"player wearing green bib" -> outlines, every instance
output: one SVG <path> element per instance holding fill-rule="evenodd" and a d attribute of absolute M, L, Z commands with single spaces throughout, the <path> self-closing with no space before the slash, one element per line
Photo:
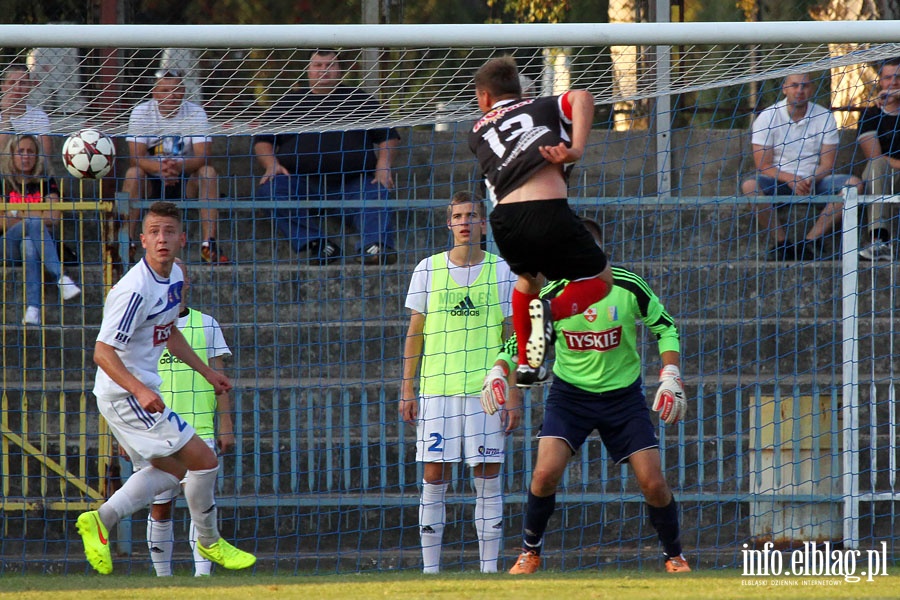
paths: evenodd
<path fill-rule="evenodd" d="M 544 419 L 539 435 L 537 459 L 533 469 L 524 524 L 523 551 L 510 573 L 531 574 L 539 568 L 544 531 L 555 508 L 555 493 L 568 462 L 592 432 L 597 430 L 610 455 L 617 464 L 627 461 L 631 466 L 645 498 L 650 522 L 657 532 L 664 549 L 667 572 L 688 572 L 690 568 L 682 553 L 676 502 L 662 472 L 658 441 L 642 389 L 640 356 L 637 347 L 636 320 L 642 321 L 656 336 L 663 367 L 653 407 L 667 424 L 673 425 L 684 417 L 686 406 L 679 368 L 680 346 L 676 324 L 642 277 L 627 270 L 613 267 L 614 285 L 609 295 L 580 314 L 555 321 L 555 349 L 554 378 L 545 402 Z M 498 366 L 512 361 L 517 347 L 514 339 L 509 339 L 497 361 Z M 547 299 L 557 296 L 568 282 L 555 280 L 542 290 L 541 297 Z M 585 220 L 585 224 L 599 242 L 601 229 L 595 222 Z M 485 394 L 496 388 L 492 381 L 493 371 L 485 383 Z"/>
<path fill-rule="evenodd" d="M 160 393 L 166 405 L 194 428 L 197 434 L 213 451 L 226 452 L 234 445 L 231 399 L 227 393 L 216 395 L 211 385 L 176 357 L 165 350 L 159 361 Z M 198 356 L 216 370 L 223 370 L 223 358 L 231 353 L 217 321 L 211 316 L 187 307 L 190 280 L 187 267 L 177 259 L 184 275 L 182 306 L 176 325 Z M 172 512 L 178 490 L 158 494 L 152 505 L 147 524 L 147 542 L 154 568 L 158 576 L 171 576 L 174 535 Z M 196 547 L 196 529 L 192 520 L 188 537 L 194 555 L 195 576 L 211 575 L 211 563 L 198 553 Z"/>
<path fill-rule="evenodd" d="M 520 399 L 518 390 L 509 395 L 506 412 L 486 414 L 478 399 L 482 382 L 502 344 L 506 321 L 512 311 L 510 298 L 516 278 L 502 259 L 481 249 L 481 242 L 486 229 L 484 206 L 466 193 L 456 193 L 449 204 L 447 225 L 452 233 L 454 244 L 451 249 L 422 260 L 413 273 L 406 302 L 411 314 L 404 350 L 400 413 L 405 422 L 417 425 L 417 461 L 425 463 L 419 514 L 424 573 L 439 573 L 442 537 L 446 516 L 444 500 L 451 474 L 451 464 L 465 460 L 472 468 L 476 492 L 475 527 L 478 534 L 481 572 L 496 572 L 502 537 L 502 492 L 499 471 L 504 458 L 505 435 L 519 425 Z M 419 381 L 418 396 L 414 384 Z"/>

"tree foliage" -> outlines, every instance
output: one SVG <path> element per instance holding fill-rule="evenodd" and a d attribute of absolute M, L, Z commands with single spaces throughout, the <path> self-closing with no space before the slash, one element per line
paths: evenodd
<path fill-rule="evenodd" d="M 487 0 L 488 7 L 499 8 L 503 15 L 509 15 L 515 23 L 556 23 L 565 22 L 570 8 L 569 0 Z"/>

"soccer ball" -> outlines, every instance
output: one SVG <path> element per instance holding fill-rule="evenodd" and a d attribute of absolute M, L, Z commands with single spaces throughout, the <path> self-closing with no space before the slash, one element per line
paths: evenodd
<path fill-rule="evenodd" d="M 64 144 L 62 153 L 64 164 L 69 173 L 75 177 L 89 179 L 100 179 L 111 171 L 115 155 L 115 148 L 112 139 L 100 131 L 93 129 L 83 129 L 68 137 Z"/>

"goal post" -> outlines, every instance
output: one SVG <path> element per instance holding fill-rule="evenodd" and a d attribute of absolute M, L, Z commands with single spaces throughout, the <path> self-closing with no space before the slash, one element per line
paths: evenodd
<path fill-rule="evenodd" d="M 831 71 L 900 57 L 900 21 L 826 22 L 481 25 L 0 25 L 2 71 L 25 69 L 42 93 L 21 99 L 22 107 L 40 97 L 49 122 L 48 170 L 63 181 L 63 200 L 121 199 L 124 206 L 146 208 L 152 200 L 126 198 L 128 116 L 135 105 L 149 99 L 158 71 L 177 71 L 209 120 L 205 130 L 180 133 L 208 137 L 219 189 L 207 198 L 176 198 L 185 209 L 193 305 L 219 320 L 233 354 L 235 451 L 222 457 L 217 500 L 225 536 L 272 559 L 277 569 L 347 572 L 367 569 L 420 568 L 418 513 L 421 466 L 415 464 L 414 435 L 397 416 L 403 346 L 409 320 L 404 300 L 417 262 L 448 247 L 445 208 L 453 192 L 482 190 L 467 138 L 478 112 L 471 76 L 488 58 L 505 53 L 514 56 L 534 95 L 553 95 L 563 83 L 592 92 L 597 106 L 589 146 L 569 177 L 571 207 L 600 223 L 610 260 L 643 276 L 679 325 L 689 415 L 685 423 L 658 429 L 664 471 L 680 505 L 682 542 L 702 565 L 737 566 L 744 546 L 840 541 L 848 548 L 874 548 L 884 539 L 895 557 L 900 549 L 892 534 L 900 504 L 896 472 L 900 459 L 895 383 L 896 261 L 865 263 L 856 254 L 870 228 L 868 204 L 895 207 L 897 197 L 845 190 L 826 198 L 785 198 L 778 210 L 791 239 L 798 240 L 814 225 L 823 200 L 844 201 L 844 219 L 816 248 L 816 260 L 771 261 L 772 232 L 762 230 L 756 211 L 772 199 L 741 194 L 741 183 L 756 176 L 749 131 L 756 114 L 779 99 L 786 75 L 812 73 L 815 103 L 857 116 L 864 107 L 831 106 Z M 28 295 L 20 264 L 4 266 L 3 377 L 0 472 L 1 565 L 57 559 L 80 566 L 77 538 L 46 539 L 47 524 L 72 521 L 67 512 L 96 503 L 107 460 L 88 392 L 95 369 L 89 362 L 105 291 L 100 259 L 118 254 L 115 267 L 128 267 L 129 233 L 122 221 L 118 251 L 86 212 L 65 222 L 80 251 L 78 320 L 46 280 L 41 293 L 43 329 L 20 326 Z M 259 134 L 387 129 L 400 133 L 391 164 L 394 188 L 385 200 L 399 260 L 396 265 L 362 265 L 361 239 L 350 220 L 315 216 L 344 254 L 330 266 L 315 265 L 308 248 L 295 251 L 278 227 L 279 212 L 298 209 L 359 211 L 369 200 L 292 197 L 265 195 L 252 140 Z M 656 567 L 659 551 L 640 491 L 629 468 L 615 465 L 594 435 L 569 464 L 546 539 L 546 564 L 562 568 Z M 273 110 L 280 99 L 306 85 L 309 57 L 318 48 L 338 49 L 345 83 L 372 93 L 382 109 L 371 113 L 309 118 Z M 529 392 L 524 427 L 506 439 L 504 557 L 511 559 L 518 546 L 545 392 Z M 89 125 L 117 139 L 117 168 L 102 184 L 66 178 L 58 152 L 66 135 Z M 449 570 L 478 568 L 469 469 L 457 465 L 448 497 L 444 563 Z M 218 208 L 218 239 L 232 263 L 213 267 L 202 263 L 199 209 Z M 867 164 L 852 126 L 838 132 L 836 172 L 862 176 Z M 653 334 L 643 332 L 639 344 L 644 394 L 654 394 L 660 358 Z M 136 568 L 148 568 L 140 513 L 123 541 Z M 864 97 L 875 98 L 876 81 L 863 81 Z M 885 212 L 893 234 L 900 237 L 896 213 Z M 177 544 L 188 525 L 179 515 Z M 847 54 L 833 54 L 836 44 L 850 44 Z M 20 551 L 44 543 L 40 554 Z"/>
<path fill-rule="evenodd" d="M 163 27 L 144 25 L 0 25 L 0 38 L 12 53 L 3 62 L 25 62 L 28 51 L 36 47 L 80 48 L 80 81 L 66 81 L 67 86 L 81 86 L 75 100 L 50 112 L 64 116 L 77 112 L 107 121 L 107 133 L 114 135 L 124 132 L 123 112 L 148 93 L 153 80 L 147 78 L 161 65 L 182 65 L 190 73 L 192 85 L 202 82 L 213 134 L 231 135 L 251 132 L 250 123 L 268 103 L 299 82 L 309 50 L 321 47 L 340 47 L 351 75 L 370 84 L 374 80 L 367 72 L 371 48 L 380 49 L 376 93 L 391 109 L 391 122 L 407 126 L 434 120 L 438 107 L 466 107 L 465 118 L 474 115 L 470 77 L 487 55 L 500 52 L 515 53 L 525 72 L 539 75 L 545 68 L 542 52 L 546 48 L 570 48 L 571 86 L 592 90 L 600 104 L 676 95 L 781 77 L 797 69 L 814 71 L 879 60 L 896 54 L 896 21 L 830 22 L 474 25 L 179 25 Z M 641 49 L 623 56 L 639 65 L 640 87 L 621 96 L 611 81 L 614 71 L 607 48 L 622 45 Z M 658 64 L 647 48 L 674 46 L 679 58 L 672 65 Z M 828 43 L 853 41 L 859 49 L 846 56 L 831 56 Z M 178 63 L 167 57 L 173 47 L 191 49 Z M 52 120 L 56 133 L 68 133 L 69 119 Z M 747 54 L 752 49 L 759 55 L 752 69 L 748 69 Z M 47 65 L 38 63 L 30 68 L 38 77 Z M 79 106 L 86 97 L 89 106 Z"/>

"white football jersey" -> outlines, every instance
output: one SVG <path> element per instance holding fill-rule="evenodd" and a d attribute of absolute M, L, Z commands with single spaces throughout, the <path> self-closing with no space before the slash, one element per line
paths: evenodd
<path fill-rule="evenodd" d="M 136 105 L 129 118 L 127 141 L 145 144 L 151 156 L 195 156 L 195 145 L 211 142 L 207 115 L 201 106 L 191 102 L 184 101 L 178 111 L 173 115 L 167 118 L 160 113 L 156 99 Z"/>
<path fill-rule="evenodd" d="M 109 293 L 104 306 L 103 317 L 97 340 L 115 348 L 126 368 L 139 380 L 152 389 L 158 390 L 162 380 L 158 374 L 158 363 L 180 312 L 183 282 L 181 268 L 174 264 L 169 278 L 163 278 L 152 270 L 144 258 L 138 264 L 131 268 Z M 98 369 L 94 389 L 95 396 L 109 398 L 127 396 L 131 394 L 113 381 L 102 369 Z"/>

